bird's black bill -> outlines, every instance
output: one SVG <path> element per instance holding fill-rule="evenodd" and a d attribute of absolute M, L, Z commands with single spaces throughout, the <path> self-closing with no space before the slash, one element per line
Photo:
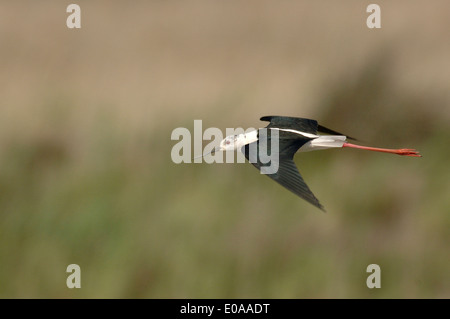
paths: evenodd
<path fill-rule="evenodd" d="M 200 158 L 202 158 L 208 155 L 212 155 L 216 152 L 220 151 L 220 149 L 221 148 L 217 147 L 215 148 L 210 152 L 206 154 L 200 155 L 196 157 L 193 158 L 193 160 Z"/>

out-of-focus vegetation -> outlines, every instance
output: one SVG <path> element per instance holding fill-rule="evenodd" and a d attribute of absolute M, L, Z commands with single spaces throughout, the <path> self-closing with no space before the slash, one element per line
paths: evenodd
<path fill-rule="evenodd" d="M 382 9 L 382 29 L 370 31 L 365 24 L 367 4 L 358 1 L 334 2 L 248 1 L 144 2 L 81 2 L 82 29 L 69 31 L 65 25 L 67 3 L 25 1 L 0 3 L 0 265 L 0 297 L 87 298 L 111 297 L 179 298 L 450 298 L 450 175 L 448 167 L 450 128 L 450 55 L 448 2 L 403 1 L 378 1 Z M 324 125 L 359 138 L 362 144 L 384 147 L 411 147 L 420 150 L 424 158 L 410 158 L 346 149 L 307 153 L 295 158 L 306 181 L 327 210 L 325 214 L 291 194 L 247 164 L 174 164 L 171 160 L 171 131 L 177 127 L 193 128 L 193 119 L 203 119 L 203 127 L 260 127 L 259 116 L 274 114 L 315 118 Z M 366 267 L 374 262 L 382 268 L 382 289 L 366 288 Z M 66 266 L 73 263 L 80 265 L 82 289 L 66 288 Z"/>

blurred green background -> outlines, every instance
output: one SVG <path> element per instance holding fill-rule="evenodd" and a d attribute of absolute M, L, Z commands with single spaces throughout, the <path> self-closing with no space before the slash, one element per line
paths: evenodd
<path fill-rule="evenodd" d="M 422 298 L 450 298 L 450 148 L 450 26 L 448 1 L 376 1 L 381 7 L 381 29 L 367 29 L 367 1 L 80 1 L 82 29 L 66 28 L 68 1 L 0 1 L 0 296 L 4 298 Z M 179 126 L 193 130 L 193 119 L 203 119 L 203 127 L 263 127 L 259 119 L 262 115 L 285 115 L 318 119 L 319 123 L 360 139 L 362 144 L 395 148 L 417 148 L 424 158 L 412 158 L 348 149 L 305 153 L 295 158 L 308 184 L 327 210 L 325 214 L 265 177 L 248 164 L 174 164 L 171 160 L 171 131 Z M 81 267 L 81 289 L 66 288 L 66 267 L 73 262 Z M 366 288 L 366 267 L 373 263 L 381 266 L 381 289 Z"/>

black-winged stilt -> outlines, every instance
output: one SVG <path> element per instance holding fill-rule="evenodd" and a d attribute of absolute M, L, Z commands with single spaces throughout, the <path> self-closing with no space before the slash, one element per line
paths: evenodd
<path fill-rule="evenodd" d="M 269 141 L 274 130 L 278 132 L 278 153 L 275 157 L 278 161 L 278 172 L 271 174 L 266 174 L 275 181 L 303 199 L 324 211 L 323 207 L 304 181 L 297 168 L 293 160 L 294 154 L 298 151 L 303 152 L 333 148 L 346 147 L 388 153 L 406 156 L 422 157 L 415 149 L 389 149 L 370 147 L 357 145 L 346 142 L 347 138 L 354 140 L 356 139 L 319 125 L 316 120 L 303 118 L 279 116 L 264 116 L 259 120 L 271 122 L 264 130 L 256 130 L 243 134 L 229 136 L 222 140 L 219 147 L 215 148 L 211 153 L 219 151 L 234 150 L 240 150 L 253 165 L 260 170 L 264 165 L 257 156 L 260 146 L 263 147 L 260 142 L 261 134 L 265 134 L 264 138 L 267 142 L 264 147 L 266 151 L 271 152 Z M 319 135 L 318 132 L 324 133 L 327 135 Z"/>

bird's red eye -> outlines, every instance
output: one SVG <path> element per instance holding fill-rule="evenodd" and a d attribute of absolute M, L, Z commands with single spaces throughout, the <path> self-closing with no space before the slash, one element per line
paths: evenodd
<path fill-rule="evenodd" d="M 230 145 L 230 141 L 226 141 L 227 146 L 229 143 Z"/>

